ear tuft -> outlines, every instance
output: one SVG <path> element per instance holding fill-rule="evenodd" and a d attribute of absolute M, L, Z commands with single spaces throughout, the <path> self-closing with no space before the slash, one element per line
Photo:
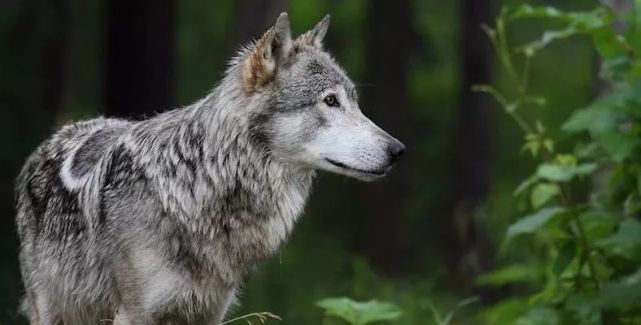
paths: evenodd
<path fill-rule="evenodd" d="M 241 74 L 244 92 L 250 93 L 267 84 L 273 77 L 279 65 L 283 63 L 289 58 L 292 48 L 292 44 L 290 22 L 287 13 L 284 12 L 280 14 L 275 23 L 255 44 L 248 56 L 243 63 Z"/>
<path fill-rule="evenodd" d="M 299 36 L 295 41 L 297 45 L 313 46 L 318 48 L 322 48 L 323 44 L 323 40 L 327 33 L 331 17 L 328 13 L 324 18 L 315 25 L 314 28 Z"/>

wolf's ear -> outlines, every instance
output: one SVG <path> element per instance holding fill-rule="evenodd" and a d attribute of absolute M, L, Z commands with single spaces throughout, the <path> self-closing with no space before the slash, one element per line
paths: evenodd
<path fill-rule="evenodd" d="M 330 21 L 330 16 L 328 13 L 323 19 L 316 24 L 314 28 L 299 36 L 296 40 L 296 44 L 301 45 L 313 46 L 318 48 L 322 48 L 322 44 L 323 40 L 326 36 Z"/>
<path fill-rule="evenodd" d="M 286 61 L 289 58 L 292 51 L 293 43 L 291 36 L 290 23 L 287 13 L 283 12 L 277 19 L 275 24 L 256 42 L 254 47 L 243 64 L 242 70 L 243 88 L 246 92 L 251 92 L 264 85 L 272 79 L 279 65 Z"/>

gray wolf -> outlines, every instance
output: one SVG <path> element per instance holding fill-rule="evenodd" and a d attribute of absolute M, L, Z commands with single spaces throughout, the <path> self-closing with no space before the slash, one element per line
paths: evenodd
<path fill-rule="evenodd" d="M 329 22 L 328 15 L 311 30 L 292 40 L 288 15 L 283 13 L 261 38 L 242 49 L 231 62 L 220 84 L 206 97 L 189 106 L 160 114 L 142 121 L 101 118 L 66 125 L 38 147 L 27 160 L 17 180 L 17 228 L 21 243 L 19 258 L 25 290 L 24 308 L 32 324 L 96 324 L 107 318 L 118 324 L 218 324 L 235 300 L 235 292 L 244 276 L 281 246 L 301 214 L 317 170 L 329 171 L 369 182 L 384 176 L 404 151 L 403 144 L 379 128 L 359 111 L 355 85 L 322 46 Z"/>

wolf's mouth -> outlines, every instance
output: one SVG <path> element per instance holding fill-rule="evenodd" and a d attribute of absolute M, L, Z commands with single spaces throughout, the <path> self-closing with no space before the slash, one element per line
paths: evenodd
<path fill-rule="evenodd" d="M 373 170 L 365 170 L 352 167 L 340 162 L 327 158 L 325 158 L 326 161 L 335 166 L 346 170 L 349 170 L 365 174 L 370 174 L 378 176 L 383 176 L 386 172 L 387 171 L 383 169 Z"/>

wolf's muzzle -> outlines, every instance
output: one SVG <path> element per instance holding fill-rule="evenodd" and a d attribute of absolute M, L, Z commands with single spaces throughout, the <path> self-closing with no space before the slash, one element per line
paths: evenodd
<path fill-rule="evenodd" d="M 388 145 L 387 152 L 388 150 L 389 160 L 389 164 L 391 165 L 398 161 L 405 151 L 405 145 L 399 141 L 395 139 L 393 139 Z"/>

